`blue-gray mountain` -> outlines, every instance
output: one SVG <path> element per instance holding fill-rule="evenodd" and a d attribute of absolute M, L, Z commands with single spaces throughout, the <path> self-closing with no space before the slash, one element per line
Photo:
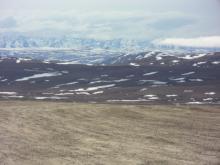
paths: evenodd
<path fill-rule="evenodd" d="M 104 49 L 109 51 L 126 52 L 142 52 L 151 49 L 170 50 L 187 51 L 191 52 L 192 51 L 196 52 L 197 51 L 220 51 L 220 49 L 218 48 L 209 48 L 181 47 L 169 45 L 159 45 L 153 44 L 153 42 L 152 41 L 147 39 L 143 40 L 119 39 L 105 40 L 101 40 L 86 38 L 77 38 L 73 36 L 53 37 L 32 37 L 20 34 L 21 33 L 8 33 L 4 34 L 0 34 L 0 49 L 3 48 L 8 48 L 6 49 L 15 48 L 37 48 L 41 49 L 44 48 L 75 49 L 83 51 L 85 49 Z"/>

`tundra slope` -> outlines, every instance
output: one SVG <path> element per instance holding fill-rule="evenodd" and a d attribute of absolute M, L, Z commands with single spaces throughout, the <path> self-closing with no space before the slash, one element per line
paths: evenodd
<path fill-rule="evenodd" d="M 0 60 L 0 99 L 19 99 L 42 100 L 57 100 L 83 102 L 116 103 L 154 104 L 220 104 L 220 53 L 203 53 L 177 54 L 151 51 L 143 53 L 122 55 L 114 56 L 104 62 L 93 64 L 73 64 L 74 61 L 37 60 L 29 58 L 22 58 L 2 57 Z"/>
<path fill-rule="evenodd" d="M 191 106 L 149 106 L 144 105 L 138 106 L 113 105 L 65 103 L 29 101 L 0 101 L 0 137 L 1 141 L 0 146 L 0 164 L 9 165 L 53 165 L 68 164 L 87 165 L 100 164 L 111 165 L 117 164 L 124 165 L 145 164 L 156 165 L 160 164 L 179 165 L 218 165 L 220 162 L 220 115 L 219 106 Z"/>

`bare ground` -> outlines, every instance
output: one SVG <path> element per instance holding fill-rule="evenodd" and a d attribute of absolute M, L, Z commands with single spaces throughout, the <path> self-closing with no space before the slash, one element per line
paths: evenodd
<path fill-rule="evenodd" d="M 0 101 L 0 165 L 70 165 L 74 164 L 85 165 L 120 165 L 175 165 L 216 165 L 220 164 L 220 106 L 141 106 L 86 104 L 67 103 L 18 101 Z"/>

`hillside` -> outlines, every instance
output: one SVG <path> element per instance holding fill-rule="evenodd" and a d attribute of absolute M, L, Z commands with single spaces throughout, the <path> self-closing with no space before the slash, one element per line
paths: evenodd
<path fill-rule="evenodd" d="M 204 165 L 206 164 L 215 165 L 219 164 L 220 151 L 220 133 L 219 106 L 135 106 L 84 104 L 40 102 L 16 101 L 0 101 L 0 137 L 1 141 L 0 146 L 0 164 L 9 165 L 36 165 L 40 164 L 47 165 L 73 164 L 82 165 L 103 164 L 107 165 L 118 164 L 124 165 L 131 164 L 165 164 L 174 165 L 178 164 L 191 165 Z"/>
<path fill-rule="evenodd" d="M 220 53 L 215 53 L 171 54 L 159 52 L 148 52 L 137 54 L 119 55 L 110 59 L 106 59 L 102 62 L 95 64 L 88 63 L 84 64 L 76 64 L 72 61 L 49 60 L 46 55 L 45 60 L 41 60 L 30 58 L 26 58 L 5 56 L 0 59 L 0 99 L 48 100 L 56 100 L 80 102 L 115 103 L 124 103 L 122 102 L 141 104 L 219 104 L 220 98 Z"/>

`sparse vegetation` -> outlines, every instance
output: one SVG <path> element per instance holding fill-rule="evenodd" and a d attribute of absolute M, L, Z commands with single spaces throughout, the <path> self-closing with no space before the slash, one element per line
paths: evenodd
<path fill-rule="evenodd" d="M 169 165 L 167 164 L 190 165 L 216 165 L 220 163 L 220 106 L 143 106 L 121 105 L 64 103 L 29 101 L 0 101 L 0 164 L 5 165 L 50 165 L 95 164 L 99 165 L 103 164 L 108 165 L 112 164 L 139 165 L 157 164 Z"/>

